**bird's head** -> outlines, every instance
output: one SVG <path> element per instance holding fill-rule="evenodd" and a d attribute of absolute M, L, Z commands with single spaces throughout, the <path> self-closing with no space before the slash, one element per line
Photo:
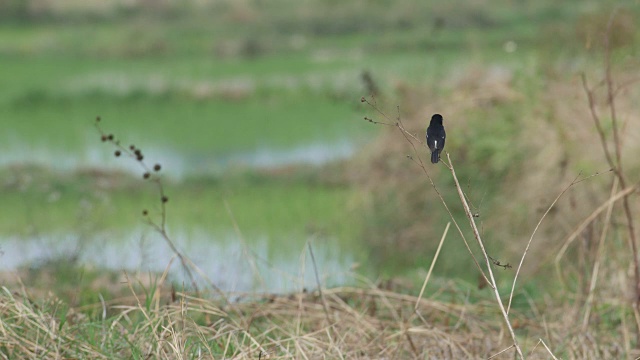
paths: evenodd
<path fill-rule="evenodd" d="M 442 115 L 438 114 L 434 114 L 431 119 L 431 123 L 436 123 L 442 125 L 443 121 L 443 119 Z"/>

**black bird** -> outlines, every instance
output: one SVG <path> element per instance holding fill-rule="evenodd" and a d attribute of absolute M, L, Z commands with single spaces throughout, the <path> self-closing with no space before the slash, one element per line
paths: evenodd
<path fill-rule="evenodd" d="M 430 124 L 426 132 L 426 138 L 427 144 L 431 152 L 431 162 L 435 164 L 439 162 L 440 158 L 440 154 L 443 149 L 445 145 L 445 141 L 446 135 L 445 130 L 443 124 L 443 117 L 439 114 L 434 114 L 431 119 Z"/>

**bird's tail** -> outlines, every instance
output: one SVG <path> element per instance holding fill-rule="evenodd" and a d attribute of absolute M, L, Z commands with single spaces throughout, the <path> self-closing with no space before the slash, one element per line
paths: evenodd
<path fill-rule="evenodd" d="M 436 149 L 431 153 L 431 162 L 434 163 L 434 164 L 439 162 L 440 158 L 440 150 Z"/>

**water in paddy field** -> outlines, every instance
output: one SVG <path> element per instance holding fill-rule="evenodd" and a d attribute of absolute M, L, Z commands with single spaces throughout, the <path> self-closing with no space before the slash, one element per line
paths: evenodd
<path fill-rule="evenodd" d="M 335 239 L 309 238 L 296 242 L 300 245 L 287 248 L 274 246 L 275 239 L 264 237 L 253 239 L 250 245 L 236 234 L 212 234 L 202 230 L 178 232 L 173 238 L 175 246 L 198 268 L 192 270 L 197 282 L 205 289 L 210 281 L 223 291 L 240 292 L 254 291 L 265 292 L 289 292 L 317 288 L 317 283 L 307 243 L 312 244 L 319 277 L 322 285 L 348 283 L 350 278 L 349 269 L 354 263 L 352 257 L 342 251 Z M 169 266 L 169 280 L 181 284 L 190 284 L 190 280 L 182 268 L 179 259 L 160 235 L 147 229 L 132 229 L 127 238 L 112 234 L 98 234 L 90 239 L 72 235 L 59 235 L 32 237 L 6 237 L 1 240 L 0 271 L 11 271 L 23 266 L 37 266 L 49 260 L 73 260 L 80 264 L 86 264 L 115 271 L 163 273 Z"/>
<path fill-rule="evenodd" d="M 336 235 L 316 236 L 300 231 L 295 235 L 260 235 L 259 230 L 253 227 L 250 234 L 241 237 L 231 226 L 226 232 L 197 228 L 180 229 L 172 220 L 171 214 L 173 210 L 169 205 L 169 225 L 171 237 L 179 251 L 193 262 L 198 269 L 193 271 L 200 284 L 205 288 L 208 280 L 224 291 L 290 292 L 316 288 L 317 282 L 309 251 L 308 242 L 313 247 L 319 279 L 323 286 L 346 284 L 352 277 L 349 272 L 356 260 L 345 246 L 352 239 L 339 239 Z M 35 224 L 38 235 L 0 236 L 0 271 L 11 271 L 26 267 L 36 267 L 50 260 L 75 259 L 77 263 L 117 271 L 162 273 L 169 266 L 169 280 L 189 285 L 189 280 L 178 259 L 165 240 L 140 218 L 138 227 L 78 235 L 76 229 L 50 231 Z M 221 173 L 236 167 L 260 169 L 299 164 L 321 165 L 334 160 L 348 158 L 354 151 L 354 146 L 346 140 L 332 143 L 317 142 L 288 149 L 263 148 L 217 156 L 191 155 L 154 148 L 144 152 L 151 165 L 157 161 L 163 163 L 163 172 L 173 181 L 199 173 Z M 62 172 L 89 167 L 98 167 L 102 170 L 125 170 L 135 176 L 142 174 L 139 165 L 131 159 L 115 159 L 111 153 L 113 146 L 109 144 L 99 144 L 80 153 L 66 154 L 41 148 L 13 149 L 0 159 L 0 167 L 8 169 L 15 164 L 38 164 Z"/>
<path fill-rule="evenodd" d="M 159 147 L 143 149 L 148 164 L 163 163 L 163 173 L 174 179 L 180 179 L 186 176 L 191 175 L 223 173 L 231 168 L 265 169 L 291 165 L 299 165 L 303 164 L 320 165 L 337 160 L 348 159 L 355 151 L 355 143 L 344 139 L 327 142 L 314 142 L 289 148 L 283 148 L 263 146 L 255 149 L 223 154 L 209 154 L 199 153 L 185 154 L 178 151 L 167 150 Z M 104 170 L 114 169 L 128 171 L 135 175 L 140 173 L 141 169 L 137 162 L 126 159 L 115 159 L 113 155 L 114 146 L 102 144 L 71 153 L 59 150 L 54 150 L 44 147 L 37 147 L 24 145 L 11 147 L 5 151 L 0 159 L 0 168 L 17 164 L 28 164 L 41 165 L 55 170 L 70 171 L 80 168 L 100 168 Z"/>

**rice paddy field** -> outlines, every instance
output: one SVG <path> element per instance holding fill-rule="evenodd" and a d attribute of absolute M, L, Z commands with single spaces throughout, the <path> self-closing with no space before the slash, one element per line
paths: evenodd
<path fill-rule="evenodd" d="M 342 1 L 325 0 L 83 1 L 0 1 L 0 357 L 5 358 L 345 359 L 542 358 L 634 358 L 640 355 L 638 315 L 637 232 L 640 125 L 638 70 L 640 65 L 639 4 L 633 1 Z M 432 165 L 422 139 L 432 113 L 442 113 L 447 131 L 446 162 Z"/>

